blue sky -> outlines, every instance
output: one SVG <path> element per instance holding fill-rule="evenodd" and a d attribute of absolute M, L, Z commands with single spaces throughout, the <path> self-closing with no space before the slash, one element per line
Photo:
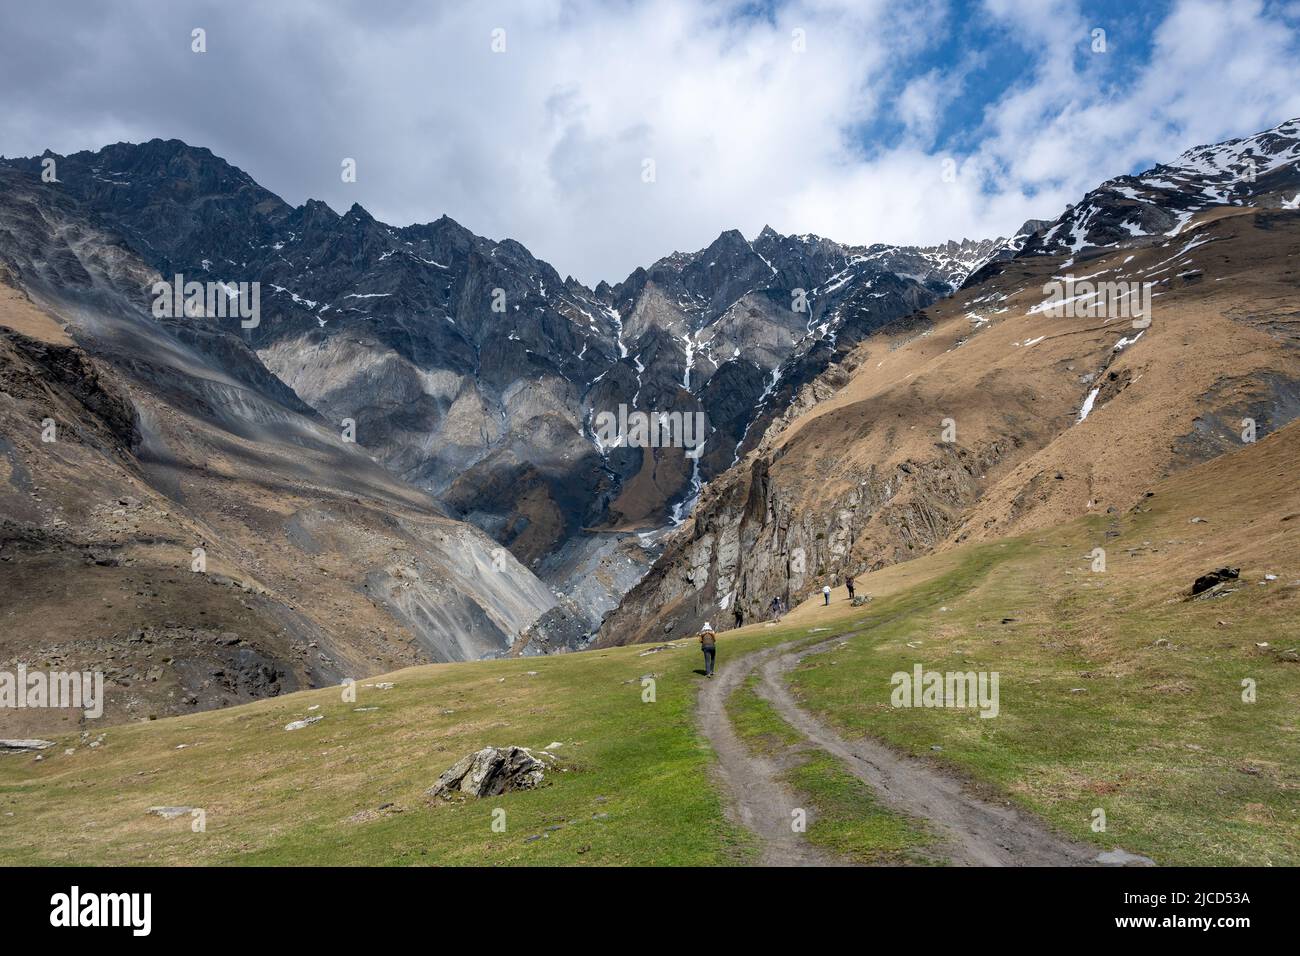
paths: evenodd
<path fill-rule="evenodd" d="M 964 0 L 953 5 L 949 21 L 957 27 L 943 33 L 936 44 L 926 51 L 910 71 L 912 75 L 947 69 L 949 65 L 968 61 L 972 64 L 961 97 L 949 106 L 935 135 L 936 149 L 963 151 L 976 139 L 985 111 L 1012 86 L 1027 79 L 1026 72 L 1034 67 L 1034 50 L 1013 29 L 982 14 L 981 3 Z M 1098 79 L 1107 87 L 1121 90 L 1134 72 L 1148 62 L 1152 52 L 1154 27 L 1168 14 L 1170 0 L 1100 0 L 1078 4 L 1085 18 L 1094 28 L 1106 30 L 1107 50 Z M 867 132 L 889 142 L 903 131 L 896 117 L 884 117 L 879 128 Z M 1077 39 L 1075 55 L 1080 62 L 1093 58 L 1091 30 Z"/>
<path fill-rule="evenodd" d="M 1051 218 L 1104 179 L 1172 159 L 1191 146 L 1259 132 L 1300 114 L 1300 0 L 765 0 L 530 0 L 457 3 L 279 0 L 174 0 L 5 5 L 0 15 L 0 77 L 7 99 L 0 116 L 0 154 L 27 155 L 163 137 L 209 147 L 294 204 L 319 197 L 341 212 L 358 201 L 380 219 L 399 225 L 450 215 L 481 235 L 519 240 L 559 270 L 587 282 L 614 281 L 674 250 L 697 249 L 731 227 L 753 237 L 766 223 L 786 233 L 815 233 L 850 243 L 925 243 L 1010 234 L 1027 218 Z M 341 182 L 340 163 L 355 158 L 357 181 Z M 191 50 L 195 28 L 206 30 L 206 53 Z M 1094 29 L 1106 30 L 1105 53 L 1091 49 Z"/>

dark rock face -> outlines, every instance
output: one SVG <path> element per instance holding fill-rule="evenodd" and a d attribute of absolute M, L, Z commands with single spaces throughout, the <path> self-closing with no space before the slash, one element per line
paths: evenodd
<path fill-rule="evenodd" d="M 1272 129 L 1248 138 L 1190 149 L 1169 165 L 1162 164 L 1136 176 L 1121 176 L 1107 181 L 1024 242 L 1020 255 L 1071 255 L 1097 247 L 1111 246 L 1141 236 L 1175 236 L 1194 213 L 1215 206 L 1248 204 L 1256 198 L 1300 187 L 1300 120 L 1291 120 Z"/>
<path fill-rule="evenodd" d="M 112 451 L 119 447 L 135 448 L 140 440 L 135 409 L 121 388 L 101 375 L 99 369 L 81 349 L 37 341 L 12 330 L 0 328 L 0 338 L 11 351 L 9 360 L 0 365 L 0 390 L 9 395 L 33 395 L 41 393 L 51 385 L 60 390 L 85 411 L 86 428 L 79 437 L 104 450 Z"/>
<path fill-rule="evenodd" d="M 59 181 L 44 192 L 89 210 L 133 252 L 167 278 L 261 283 L 261 321 L 247 330 L 228 320 L 160 320 L 236 376 L 336 428 L 354 421 L 357 442 L 402 478 L 441 497 L 455 515 L 476 523 L 531 567 L 567 544 L 604 532 L 613 548 L 627 531 L 659 528 L 684 518 L 703 483 L 728 468 L 804 385 L 869 331 L 947 294 L 987 258 L 1005 252 L 1002 240 L 950 243 L 930 248 L 850 247 L 814 236 L 783 236 L 766 227 L 753 242 L 731 229 L 698 253 L 673 253 L 619 283 L 589 289 L 534 257 L 519 242 L 486 240 L 448 218 L 398 229 L 377 221 L 357 204 L 341 216 L 317 200 L 295 209 L 210 152 L 171 139 L 55 157 Z M 694 457 L 677 448 L 644 449 L 600 440 L 595 416 L 624 407 L 633 411 L 702 414 L 704 446 Z M 48 256 L 41 266 L 50 284 L 93 286 L 75 257 Z M 37 181 L 41 159 L 0 163 L 0 175 Z M 581 602 L 590 627 L 622 596 L 612 590 L 602 599 Z M 555 578 L 550 582 L 568 592 L 577 582 Z"/>
<path fill-rule="evenodd" d="M 152 250 L 146 259 L 164 274 L 196 268 L 205 256 L 215 262 L 240 263 L 248 259 L 250 249 L 267 240 L 294 210 L 287 203 L 257 185 L 248 175 L 213 155 L 208 149 L 190 147 L 179 140 L 154 140 L 140 145 L 119 143 L 95 152 L 85 151 L 63 157 L 47 152 L 43 157 L 9 160 L 8 164 L 39 179 L 42 158 L 55 158 L 57 177 L 64 192 L 110 216 L 112 225 L 133 248 Z"/>
<path fill-rule="evenodd" d="M 972 475 L 984 472 L 993 460 L 972 460 L 962 449 L 951 449 L 921 467 L 902 465 L 895 474 L 872 467 L 855 487 L 830 506 L 809 509 L 799 491 L 782 484 L 775 475 L 772 439 L 800 412 L 833 394 L 819 379 L 806 386 L 754 452 L 707 487 L 689 523 L 667 536 L 661 556 L 604 622 L 597 640 L 599 646 L 649 641 L 696 632 L 704 620 L 730 620 L 738 608 L 745 623 L 771 618 L 771 602 L 779 598 L 789 608 L 830 580 L 840 583 L 846 574 L 858 574 L 864 569 L 852 563 L 852 544 L 868 526 L 886 525 L 897 547 L 891 561 L 880 560 L 865 569 L 870 570 L 925 552 L 955 528 L 961 508 L 973 500 L 978 490 Z M 903 474 L 922 492 L 902 511 L 890 507 Z"/>
<path fill-rule="evenodd" d="M 7 166 L 0 166 L 0 536 L 0 662 L 41 661 L 63 669 L 101 671 L 107 680 L 105 720 L 116 722 L 222 706 L 419 663 L 506 655 L 522 630 L 556 602 L 549 588 L 482 531 L 454 519 L 427 493 L 400 481 L 307 405 L 265 366 L 237 323 L 153 316 L 148 293 L 159 275 L 76 196 Z M 22 715 L 24 737 L 82 718 L 50 708 Z"/>

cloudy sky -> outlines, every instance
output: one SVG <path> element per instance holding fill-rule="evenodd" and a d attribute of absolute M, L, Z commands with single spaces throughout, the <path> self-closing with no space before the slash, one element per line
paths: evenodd
<path fill-rule="evenodd" d="M 925 243 L 1008 234 L 1029 217 L 1050 218 L 1099 181 L 1173 158 L 1187 147 L 1252 133 L 1300 114 L 1300 3 L 1253 0 L 905 0 L 794 0 L 790 2 L 521 0 L 515 3 L 286 0 L 246 2 L 61 1 L 6 5 L 0 15 L 0 155 L 18 156 L 164 137 L 209 147 L 294 204 L 317 197 L 341 211 L 357 201 L 383 221 L 400 225 L 449 215 L 483 236 L 518 239 L 561 271 L 588 282 L 615 280 L 673 250 L 700 249 L 726 228 L 820 234 L 846 242 Z M 357 181 L 345 184 L 340 174 L 343 158 L 356 159 Z M 193 29 L 206 30 L 206 53 L 192 52 Z"/>

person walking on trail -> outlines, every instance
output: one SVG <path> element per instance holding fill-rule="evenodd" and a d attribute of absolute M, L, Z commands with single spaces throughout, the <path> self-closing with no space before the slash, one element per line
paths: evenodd
<path fill-rule="evenodd" d="M 823 586 L 824 606 L 829 606 L 830 602 L 831 588 L 829 584 Z"/>
<path fill-rule="evenodd" d="M 855 583 L 852 575 L 846 575 L 844 581 L 850 601 L 855 597 Z"/>
<path fill-rule="evenodd" d="M 705 659 L 705 677 L 710 679 L 713 675 L 716 651 L 716 636 L 710 623 L 706 622 L 699 633 L 699 639 Z"/>

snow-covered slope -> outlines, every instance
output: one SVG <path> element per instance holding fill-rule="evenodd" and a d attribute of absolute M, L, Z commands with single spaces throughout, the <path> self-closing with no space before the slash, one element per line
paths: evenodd
<path fill-rule="evenodd" d="M 1170 164 L 1161 164 L 1137 175 L 1116 177 L 1099 186 L 1024 245 L 1023 254 L 1075 254 L 1088 249 L 1113 245 L 1136 236 L 1176 236 L 1197 213 L 1216 206 L 1253 205 L 1279 207 L 1292 200 L 1300 189 L 1300 119 L 1293 119 L 1251 137 L 1189 149 Z"/>

